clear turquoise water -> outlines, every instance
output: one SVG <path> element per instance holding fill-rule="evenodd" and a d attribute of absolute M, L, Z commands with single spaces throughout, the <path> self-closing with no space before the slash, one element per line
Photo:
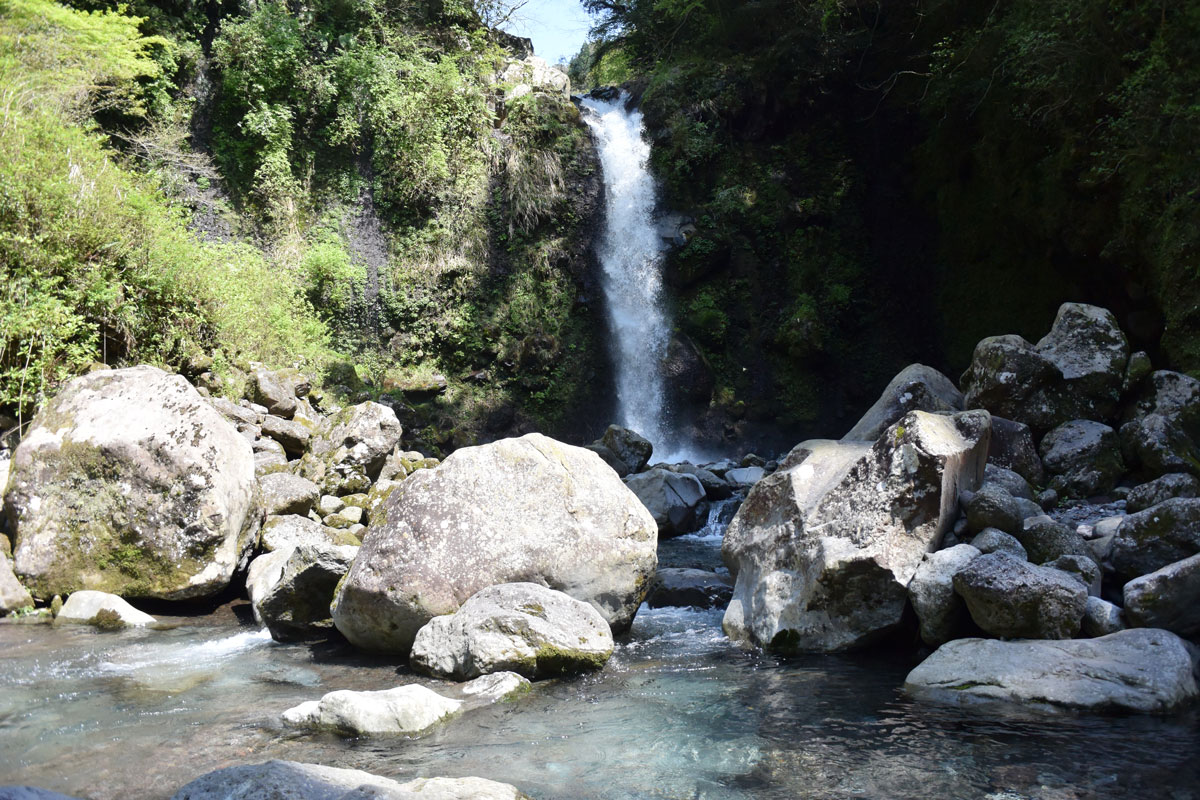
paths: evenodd
<path fill-rule="evenodd" d="M 720 633 L 720 611 L 644 608 L 605 670 L 589 677 L 541 683 L 524 699 L 466 714 L 430 734 L 416 739 L 360 740 L 295 735 L 278 725 L 280 711 L 337 688 L 378 689 L 415 681 L 436 688 L 438 682 L 414 677 L 405 669 L 332 646 L 280 645 L 227 616 L 167 631 L 103 633 L 85 629 L 0 625 L 0 783 L 25 783 L 92 798 L 162 798 L 203 772 L 233 764 L 283 758 L 359 768 L 394 777 L 477 775 L 515 784 L 536 798 L 989 798 L 1200 798 L 1200 718 L 1194 712 L 1171 718 L 1007 715 L 914 706 L 898 690 L 914 660 L 895 656 L 777 658 L 733 649 Z M 663 558 L 715 562 L 720 538 L 709 534 L 663 544 Z"/>

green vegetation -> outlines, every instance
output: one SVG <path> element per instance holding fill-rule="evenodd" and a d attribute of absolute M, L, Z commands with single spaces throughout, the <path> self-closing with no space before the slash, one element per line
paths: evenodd
<path fill-rule="evenodd" d="M 591 41 L 571 64 L 577 84 L 606 83 L 601 67 L 610 54 L 628 69 L 620 76 L 640 97 L 654 140 L 654 164 L 670 205 L 695 217 L 695 234 L 670 257 L 669 273 L 680 300 L 677 318 L 714 367 L 721 403 L 744 398 L 753 413 L 829 434 L 833 414 L 849 405 L 865 407 L 886 380 L 908 361 L 923 360 L 956 376 L 982 336 L 1008 332 L 1038 337 L 1062 300 L 1087 300 L 1111 307 L 1159 364 L 1200 371 L 1200 285 L 1195 274 L 1200 227 L 1195 176 L 1200 166 L 1200 128 L 1194 87 L 1200 78 L 1200 11 L 1189 5 L 1105 0 L 1027 0 L 981 5 L 948 2 L 870 6 L 830 0 L 584 0 L 599 19 Z"/>

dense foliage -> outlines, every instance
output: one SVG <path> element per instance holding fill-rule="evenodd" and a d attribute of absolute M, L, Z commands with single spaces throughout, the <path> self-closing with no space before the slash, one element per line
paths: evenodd
<path fill-rule="evenodd" d="M 671 205 L 694 215 L 696 231 L 670 264 L 680 296 L 679 324 L 703 349 L 718 373 L 718 400 L 746 401 L 765 416 L 802 422 L 828 416 L 849 398 L 863 404 L 903 362 L 920 359 L 953 372 L 963 367 L 975 340 L 1004 331 L 1036 336 L 1063 300 L 1088 300 L 1113 307 L 1141 345 L 1164 363 L 1200 370 L 1200 316 L 1195 268 L 1200 224 L 1195 197 L 1200 156 L 1194 87 L 1200 82 L 1200 10 L 1193 5 L 1101 0 L 1015 0 L 983 5 L 943 0 L 930 3 L 854 4 L 830 0 L 584 0 L 599 19 L 594 38 L 572 63 L 579 83 L 601 83 L 605 64 L 626 64 L 654 132 L 655 164 Z"/>

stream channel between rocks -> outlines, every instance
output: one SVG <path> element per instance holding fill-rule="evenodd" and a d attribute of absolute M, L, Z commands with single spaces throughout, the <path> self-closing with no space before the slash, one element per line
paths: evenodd
<path fill-rule="evenodd" d="M 642 607 L 630 633 L 618 637 L 615 655 L 601 673 L 539 683 L 524 697 L 468 713 L 419 738 L 363 739 L 299 735 L 279 725 L 281 711 L 335 689 L 382 689 L 415 681 L 435 688 L 439 683 L 341 646 L 280 644 L 229 614 L 188 621 L 173 630 L 106 633 L 89 628 L 0 624 L 0 784 L 30 784 L 97 800 L 164 798 L 192 779 L 216 768 L 277 758 L 356 768 L 395 778 L 479 776 L 513 784 L 538 800 L 601 798 L 1165 798 L 1200 798 L 1200 716 L 1194 711 L 1170 717 L 1009 715 L 915 705 L 899 689 L 917 657 L 885 654 L 784 658 L 738 650 L 721 632 L 722 611 Z M 700 533 L 660 542 L 660 566 L 719 568 L 723 523 L 716 513 Z"/>

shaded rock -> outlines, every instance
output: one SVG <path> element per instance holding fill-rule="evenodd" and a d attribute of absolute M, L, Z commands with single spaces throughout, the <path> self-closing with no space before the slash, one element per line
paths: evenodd
<path fill-rule="evenodd" d="M 148 614 L 140 611 L 118 596 L 98 591 L 81 590 L 71 594 L 55 618 L 58 623 L 92 624 L 104 628 L 141 627 L 156 624 L 157 620 Z"/>
<path fill-rule="evenodd" d="M 525 800 L 525 796 L 512 786 L 478 778 L 425 778 L 403 783 L 361 771 L 295 762 L 274 760 L 260 764 L 234 766 L 208 773 L 186 785 L 175 794 L 172 800 L 325 800 L 481 800 Z"/>
<path fill-rule="evenodd" d="M 964 399 L 962 394 L 946 376 L 934 369 L 920 364 L 911 364 L 892 379 L 876 402 L 842 438 L 846 440 L 853 440 L 874 442 L 884 431 L 911 411 L 918 410 L 928 412 L 952 412 L 964 410 Z"/>
<path fill-rule="evenodd" d="M 967 610 L 964 602 L 954 591 L 953 576 L 982 553 L 969 544 L 960 544 L 950 548 L 926 554 L 908 586 L 909 597 L 918 618 L 921 638 L 926 644 L 937 646 L 953 638 L 967 620 Z"/>
<path fill-rule="evenodd" d="M 1179 473 L 1169 473 L 1132 489 L 1126 499 L 1126 508 L 1132 513 L 1144 510 L 1176 497 L 1194 498 L 1200 495 L 1200 481 L 1191 475 Z"/>
<path fill-rule="evenodd" d="M 595 453 L 609 466 L 616 472 L 618 476 L 623 478 L 631 474 L 631 468 L 624 462 L 611 450 L 605 445 L 598 443 L 592 443 L 583 447 Z"/>
<path fill-rule="evenodd" d="M 1124 603 L 1126 619 L 1131 627 L 1163 628 L 1183 636 L 1192 637 L 1200 632 L 1200 553 L 1170 564 L 1126 583 L 1124 589 Z"/>
<path fill-rule="evenodd" d="M 1025 550 L 1029 561 L 1035 564 L 1043 564 L 1065 555 L 1076 555 L 1091 558 L 1093 553 L 1083 538 L 1076 530 L 1045 515 L 1038 515 L 1024 520 L 1016 536 Z"/>
<path fill-rule="evenodd" d="M 451 613 L 479 590 L 498 583 L 525 581 L 542 583 L 594 606 L 616 631 L 629 627 L 656 568 L 657 524 L 639 500 L 595 454 L 533 433 L 523 437 L 458 450 L 434 470 L 419 470 L 396 487 L 385 503 L 386 522 L 369 528 L 363 549 L 337 595 L 334 619 L 338 628 L 352 643 L 367 649 L 407 653 L 418 630 L 434 616 Z"/>
<path fill-rule="evenodd" d="M 657 524 L 660 537 L 675 536 L 692 532 L 703 526 L 707 515 L 706 493 L 698 478 L 657 468 L 627 476 L 623 481 L 650 512 Z"/>
<path fill-rule="evenodd" d="M 333 627 L 330 611 L 330 604 L 339 581 L 348 571 L 358 551 L 356 547 L 327 544 L 301 544 L 292 549 L 280 568 L 279 577 L 267 591 L 254 598 L 253 605 L 256 618 L 269 629 L 272 638 L 278 641 L 294 641 L 329 635 Z"/>
<path fill-rule="evenodd" d="M 693 607 L 702 609 L 726 606 L 733 591 L 733 581 L 729 576 L 703 570 L 686 568 L 662 568 L 657 571 L 646 602 L 650 608 L 671 607 Z"/>
<path fill-rule="evenodd" d="M 1067 302 L 1061 306 L 1050 333 L 1035 346 L 1016 335 L 992 337 L 983 340 L 976 346 L 971 365 L 962 378 L 966 407 L 986 409 L 999 416 L 1026 424 L 1038 435 L 1072 419 L 1112 420 L 1115 415 L 1129 356 L 1128 344 L 1113 315 L 1105 309 Z"/>
<path fill-rule="evenodd" d="M 364 692 L 345 690 L 330 692 L 317 701 L 305 702 L 284 712 L 281 720 L 286 726 L 313 730 L 327 730 L 346 736 L 419 734 L 460 711 L 463 705 L 461 701 L 449 699 L 416 683 L 386 690 Z"/>
<path fill-rule="evenodd" d="M 615 425 L 610 425 L 607 429 L 598 443 L 608 448 L 623 463 L 628 467 L 631 472 L 639 472 L 645 468 L 653 452 L 653 445 L 646 439 L 634 431 Z"/>
<path fill-rule="evenodd" d="M 436 676 L 461 680 L 501 671 L 515 672 L 531 679 L 538 679 L 602 668 L 612 654 L 613 642 L 608 624 L 592 606 L 546 587 L 530 583 L 511 583 L 492 586 L 478 592 L 452 614 L 435 617 L 417 632 L 409 661 L 414 669 Z"/>
<path fill-rule="evenodd" d="M 265 624 L 258 610 L 262 601 L 278 583 L 282 575 L 283 569 L 295 548 L 295 545 L 288 545 L 263 554 L 253 559 L 248 567 L 245 584 L 247 593 L 257 624 L 261 626 Z"/>
<path fill-rule="evenodd" d="M 1033 491 L 1029 484 L 1022 476 L 1011 470 L 989 463 L 986 467 L 984 481 L 985 485 L 990 483 L 1002 486 L 1015 498 L 1021 498 L 1031 501 L 1036 500 Z"/>
<path fill-rule="evenodd" d="M 1083 586 L 1087 589 L 1090 596 L 1099 597 L 1101 588 L 1101 571 L 1090 552 L 1085 555 L 1062 555 L 1051 561 L 1045 562 L 1043 565 L 1077 577 Z"/>
<path fill-rule="evenodd" d="M 1002 552 L 979 556 L 953 576 L 954 589 L 966 602 L 971 617 L 980 628 L 993 635 L 1010 638 L 1063 639 L 1075 636 L 1079 631 L 1088 593 L 1077 579 L 1058 570 L 1029 564 Z"/>
<path fill-rule="evenodd" d="M 706 469 L 685 462 L 679 464 L 667 465 L 663 468 L 678 473 L 692 476 L 699 480 L 705 492 L 705 496 L 710 500 L 716 500 L 728 498 L 733 495 L 733 488 L 725 479 Z"/>
<path fill-rule="evenodd" d="M 1102 711 L 1167 712 L 1197 697 L 1197 687 L 1188 650 L 1178 637 L 1166 631 L 1146 629 L 1122 631 L 1094 639 L 1063 641 L 1031 641 L 1009 642 L 981 639 L 961 639 L 942 646 L 908 675 L 903 689 L 916 699 L 958 705 L 970 705 L 988 701 L 1042 707 Z"/>
<path fill-rule="evenodd" d="M 305 515 L 316 503 L 319 493 L 318 487 L 310 481 L 289 473 L 275 473 L 259 479 L 259 484 L 264 511 L 268 516 L 283 515 Z"/>
<path fill-rule="evenodd" d="M 1028 425 L 993 415 L 992 420 L 992 434 L 990 439 L 988 458 L 990 464 L 1011 470 L 1033 485 L 1042 485 L 1045 481 L 1044 469 Z"/>
<path fill-rule="evenodd" d="M 1010 493 L 1000 484 L 986 484 L 972 495 L 965 506 L 968 531 L 977 532 L 992 528 L 1009 533 L 1014 533 L 1020 530 L 1023 517 L 1022 507 Z"/>
<path fill-rule="evenodd" d="M 1053 489 L 1046 489 L 1038 493 L 1036 501 L 1040 508 L 1044 510 L 1050 510 L 1056 508 L 1059 503 L 1059 495 L 1057 491 Z"/>
<path fill-rule="evenodd" d="M 15 569 L 35 596 L 44 597 L 95 588 L 124 596 L 179 600 L 210 596 L 222 590 L 250 551 L 260 522 L 252 447 L 184 378 L 148 366 L 92 373 L 68 382 L 41 410 L 15 452 L 5 507 L 16 538 Z"/>
<path fill-rule="evenodd" d="M 1126 411 L 1125 422 L 1153 415 L 1160 415 L 1177 424 L 1194 441 L 1200 439 L 1200 381 L 1181 373 L 1165 370 L 1151 372 L 1137 399 Z"/>
<path fill-rule="evenodd" d="M 1016 537 L 994 528 L 986 528 L 975 536 L 969 543 L 982 554 L 997 552 L 1005 552 L 1021 560 L 1028 560 L 1028 555 L 1024 547 Z"/>
<path fill-rule="evenodd" d="M 399 441 L 402 431 L 400 423 L 392 409 L 374 402 L 366 402 L 345 408 L 330 418 L 328 426 L 313 436 L 308 453 L 301 459 L 300 474 L 317 484 L 325 493 L 339 495 L 369 490 L 372 481 L 378 476 L 388 455 Z"/>
<path fill-rule="evenodd" d="M 0 552 L 0 617 L 12 611 L 33 606 L 34 602 L 32 596 L 18 580 L 13 571 L 13 564 L 7 554 Z M 8 540 L 0 533 L 0 539 Z"/>
<path fill-rule="evenodd" d="M 1152 363 L 1148 354 L 1143 351 L 1138 351 L 1131 354 L 1122 383 L 1121 391 L 1122 397 L 1126 397 L 1136 390 L 1140 389 L 1142 383 L 1153 371 Z"/>
<path fill-rule="evenodd" d="M 673 393 L 680 399 L 686 402 L 707 404 L 711 397 L 715 382 L 712 371 L 705 357 L 692 340 L 683 333 L 675 333 L 669 341 L 665 357 L 660 364 L 660 373 Z"/>
<path fill-rule="evenodd" d="M 1084 617 L 1082 623 L 1082 632 L 1085 637 L 1096 638 L 1126 629 L 1122 608 L 1095 596 L 1089 596 L 1085 609 Z"/>
<path fill-rule="evenodd" d="M 1106 425 L 1088 420 L 1073 420 L 1057 427 L 1044 436 L 1040 446 L 1043 464 L 1051 477 L 1050 487 L 1054 489 L 1063 497 L 1086 497 L 1110 490 L 1125 471 L 1119 440 L 1113 429 Z"/>
<path fill-rule="evenodd" d="M 1152 414 L 1127 423 L 1120 429 L 1120 444 L 1124 457 L 1135 472 L 1144 477 L 1154 477 L 1176 472 L 1200 475 L 1200 451 L 1178 423 L 1162 415 Z"/>
<path fill-rule="evenodd" d="M 1178 498 L 1168 500 L 1153 507 L 1127 516 L 1122 520 L 1112 544 L 1110 559 L 1115 572 L 1128 579 L 1147 574 L 1200 552 L 1200 499 Z"/>
<path fill-rule="evenodd" d="M 250 371 L 248 385 L 249 399 L 264 406 L 270 413 L 289 420 L 294 416 L 297 401 L 296 386 L 293 378 L 285 373 L 271 371 L 263 368 Z"/>
<path fill-rule="evenodd" d="M 723 538 L 723 559 L 736 578 L 734 594 L 724 618 L 724 629 L 733 640 L 786 650 L 836 651 L 866 645 L 896 630 L 908 601 L 907 587 L 925 553 L 936 548 L 956 519 L 958 490 L 975 488 L 983 476 L 989 417 L 980 411 L 941 416 L 917 411 L 888 429 L 875 444 L 813 440 L 794 447 L 778 471 L 755 484 Z"/>
<path fill-rule="evenodd" d="M 262 420 L 261 433 L 279 444 L 288 455 L 295 457 L 301 456 L 307 449 L 312 436 L 310 427 L 301 422 L 293 420 L 287 420 L 275 415 L 268 415 Z"/>

